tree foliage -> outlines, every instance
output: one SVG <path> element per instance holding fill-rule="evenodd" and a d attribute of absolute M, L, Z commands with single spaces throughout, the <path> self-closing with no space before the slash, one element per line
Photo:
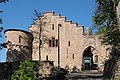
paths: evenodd
<path fill-rule="evenodd" d="M 4 28 L 0 26 L 0 38 L 1 36 L 2 38 L 1 33 L 3 29 Z M 4 3 L 3 2 L 5 3 L 9 0 L 0 0 L 0 3 Z M 1 17 L 0 20 L 0 24 L 2 24 L 3 23 Z M 1 14 L 3 11 L 0 11 Z"/>
<path fill-rule="evenodd" d="M 120 41 L 119 43 L 120 39 L 120 38 L 119 34 L 120 36 L 120 31 L 119 31 L 117 23 L 116 8 L 115 8 L 113 0 L 96 0 L 96 9 L 94 13 L 93 20 L 93 24 L 94 28 L 97 28 L 98 30 L 97 34 L 102 35 L 100 38 L 102 39 L 102 43 L 106 44 L 107 45 L 120 46 Z"/>
<path fill-rule="evenodd" d="M 11 80 L 34 80 L 35 78 L 36 72 L 35 72 L 37 68 L 37 65 L 33 62 L 30 60 L 26 61 L 21 61 L 19 66 L 19 70 L 15 71 L 11 78 Z"/>
<path fill-rule="evenodd" d="M 5 47 L 5 43 L 0 43 L 0 50 L 4 49 L 2 48 Z M 2 35 L 3 27 L 0 25 L 0 37 L 2 37 Z M 8 0 L 0 0 L 0 3 L 4 3 L 8 2 Z M 2 18 L 0 18 L 0 24 L 4 24 L 3 23 Z M 4 12 L 0 10 L 0 13 Z"/>
<path fill-rule="evenodd" d="M 33 12 L 34 18 L 33 17 L 34 22 L 33 24 L 34 24 L 37 29 L 38 27 L 38 30 L 37 31 L 33 30 L 31 30 L 29 31 L 35 35 L 36 35 L 38 36 L 34 36 L 34 43 L 38 43 L 40 45 L 36 46 L 33 46 L 34 49 L 38 49 L 39 53 L 39 60 L 41 60 L 41 49 L 48 50 L 50 50 L 44 46 L 44 44 L 48 44 L 49 37 L 43 32 L 48 32 L 43 26 L 50 23 L 52 21 L 50 19 L 48 20 L 49 22 L 44 21 L 49 18 L 45 17 L 47 16 L 43 16 L 43 14 L 37 10 L 34 10 L 34 14 Z"/>
<path fill-rule="evenodd" d="M 4 3 L 8 2 L 8 0 L 0 0 L 0 3 Z M 0 19 L 0 24 L 2 24 L 2 19 Z M 0 11 L 1 14 L 3 11 Z M 2 30 L 1 27 L 0 30 Z"/>
<path fill-rule="evenodd" d="M 0 0 L 0 3 L 4 3 L 8 2 L 8 0 Z"/>

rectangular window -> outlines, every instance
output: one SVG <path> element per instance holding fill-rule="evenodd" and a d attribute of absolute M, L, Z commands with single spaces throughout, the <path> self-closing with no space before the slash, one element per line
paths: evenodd
<path fill-rule="evenodd" d="M 72 57 L 73 57 L 74 60 L 74 53 Z"/>
<path fill-rule="evenodd" d="M 52 37 L 52 47 L 56 46 L 55 45 L 55 39 L 56 38 Z"/>
<path fill-rule="evenodd" d="M 21 36 L 19 36 L 19 43 L 21 43 Z"/>
<path fill-rule="evenodd" d="M 51 47 L 51 40 L 49 40 L 49 47 Z"/>
<path fill-rule="evenodd" d="M 48 54 L 46 57 L 46 60 L 48 60 Z"/>
<path fill-rule="evenodd" d="M 54 24 L 52 24 L 52 30 L 54 30 Z"/>
<path fill-rule="evenodd" d="M 68 41 L 68 46 L 70 46 L 70 41 Z"/>
<path fill-rule="evenodd" d="M 49 47 L 54 47 L 58 46 L 58 40 L 53 37 L 49 40 Z"/>

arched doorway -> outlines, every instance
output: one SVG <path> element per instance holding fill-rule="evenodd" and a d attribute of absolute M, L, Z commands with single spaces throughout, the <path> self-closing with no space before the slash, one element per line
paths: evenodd
<path fill-rule="evenodd" d="M 93 68 L 93 66 L 95 66 L 93 59 L 93 51 L 96 49 L 94 47 L 90 46 L 89 46 L 86 48 L 85 49 L 83 52 L 82 57 L 83 55 L 82 60 L 82 70 L 92 70 Z M 96 66 L 97 68 L 97 65 Z"/>

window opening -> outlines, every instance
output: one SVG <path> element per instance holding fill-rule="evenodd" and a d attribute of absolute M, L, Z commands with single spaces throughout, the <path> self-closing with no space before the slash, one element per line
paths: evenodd
<path fill-rule="evenodd" d="M 52 47 L 56 46 L 55 45 L 55 39 L 56 38 L 52 37 Z"/>
<path fill-rule="evenodd" d="M 46 57 L 46 60 L 48 60 L 48 54 Z"/>
<path fill-rule="evenodd" d="M 72 57 L 73 57 L 74 60 L 74 53 Z"/>
<path fill-rule="evenodd" d="M 51 47 L 51 40 L 49 40 L 49 47 Z"/>
<path fill-rule="evenodd" d="M 19 43 L 21 43 L 21 36 L 19 36 Z"/>
<path fill-rule="evenodd" d="M 54 30 L 54 24 L 52 24 L 52 30 Z"/>
<path fill-rule="evenodd" d="M 70 41 L 68 41 L 68 46 L 70 46 Z"/>

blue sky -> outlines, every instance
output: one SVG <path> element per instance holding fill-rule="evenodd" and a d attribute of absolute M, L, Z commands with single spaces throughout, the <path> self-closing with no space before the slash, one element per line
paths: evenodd
<path fill-rule="evenodd" d="M 61 16 L 66 16 L 67 20 L 73 20 L 71 21 L 76 22 L 80 25 L 84 25 L 86 27 L 92 27 L 92 15 L 94 14 L 95 4 L 95 0 L 8 0 L 10 1 L 6 4 L 1 4 L 0 6 L 0 10 L 2 10 L 4 11 L 0 16 L 3 20 L 3 24 L 2 25 L 4 28 L 4 30 L 9 29 L 17 29 L 28 30 L 28 28 L 33 22 L 32 18 L 34 17 L 33 13 L 34 9 L 39 10 L 37 11 L 44 13 L 42 12 L 49 11 L 55 11 L 53 12 L 63 15 Z M 5 53 L 5 49 L 4 49 L 0 51 L 0 62 L 5 62 L 6 55 Z M 3 36 L 1 39 L 0 37 L 0 42 L 4 42 L 4 33 L 3 32 Z"/>

